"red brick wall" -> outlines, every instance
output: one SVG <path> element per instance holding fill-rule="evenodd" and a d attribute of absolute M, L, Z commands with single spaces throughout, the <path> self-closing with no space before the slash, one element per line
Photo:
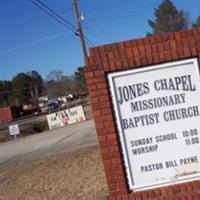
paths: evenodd
<path fill-rule="evenodd" d="M 6 123 L 11 121 L 12 119 L 12 114 L 11 107 L 2 107 L 4 108 L 0 108 L 0 124 Z"/>
<path fill-rule="evenodd" d="M 184 184 L 143 191 L 144 192 L 129 192 L 123 167 L 123 160 L 120 149 L 117 132 L 115 128 L 114 118 L 112 112 L 111 101 L 108 94 L 109 90 L 106 78 L 106 73 L 124 69 L 128 69 L 166 62 L 179 60 L 187 58 L 196 57 L 200 57 L 200 28 L 190 30 L 159 35 L 133 40 L 110 44 L 92 48 L 90 50 L 90 56 L 85 59 L 86 65 L 85 70 L 85 74 L 92 105 L 93 112 L 102 158 L 103 163 L 111 200 L 166 200 L 200 200 L 200 181 L 195 181 Z"/>

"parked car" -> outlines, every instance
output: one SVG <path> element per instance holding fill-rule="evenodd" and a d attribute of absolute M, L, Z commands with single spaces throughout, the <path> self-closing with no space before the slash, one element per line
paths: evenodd
<path fill-rule="evenodd" d="M 50 113 L 54 111 L 57 111 L 59 107 L 59 104 L 56 102 L 50 102 L 47 104 L 48 112 Z"/>

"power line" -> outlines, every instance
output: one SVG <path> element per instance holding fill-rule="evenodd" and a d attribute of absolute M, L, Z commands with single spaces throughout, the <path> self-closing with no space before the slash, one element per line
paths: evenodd
<path fill-rule="evenodd" d="M 36 0 L 37 2 L 45 8 L 52 13 L 53 13 L 53 15 L 57 17 L 61 20 L 65 22 L 67 24 L 74 30 L 75 28 L 75 26 L 69 22 L 64 18 L 58 14 L 46 5 L 39 0 Z"/>
<path fill-rule="evenodd" d="M 56 13 L 49 8 L 46 7 L 48 6 L 44 6 L 42 2 L 41 4 L 41 2 L 37 0 L 33 1 L 35 0 L 30 0 L 32 3 L 40 9 L 44 11 L 46 13 L 51 17 L 64 26 L 70 30 L 75 34 L 76 33 L 74 27 L 72 27 L 72 26 L 67 23 L 69 22 L 64 22 L 64 20 L 60 21 L 62 20 L 58 20 L 63 18 L 61 16 L 59 19 L 58 14 L 54 14 Z"/>
<path fill-rule="evenodd" d="M 62 33 L 48 36 L 47 37 L 36 40 L 21 44 L 17 46 L 2 50 L 1 52 L 0 50 L 0 55 L 5 53 L 13 51 L 19 49 L 26 47 L 27 47 L 37 44 L 53 39 L 59 37 L 63 36 L 67 36 L 72 33 L 70 32 L 66 33 Z"/>
<path fill-rule="evenodd" d="M 76 35 L 77 35 L 76 27 L 68 21 L 53 10 L 39 0 L 30 0 L 33 4 L 46 13 L 51 17 L 61 24 L 62 25 L 69 29 L 70 30 Z M 94 46 L 94 44 L 84 35 L 83 35 L 86 40 L 88 45 L 90 46 Z"/>

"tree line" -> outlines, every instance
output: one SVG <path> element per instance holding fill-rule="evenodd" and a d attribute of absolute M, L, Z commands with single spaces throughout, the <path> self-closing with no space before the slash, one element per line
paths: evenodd
<path fill-rule="evenodd" d="M 54 70 L 50 72 L 45 80 L 42 77 L 38 72 L 34 70 L 29 72 L 23 73 L 19 73 L 15 76 L 14 76 L 12 80 L 0 80 L 0 106 L 18 106 L 26 104 L 30 104 L 37 105 L 39 96 L 47 96 L 50 98 L 55 98 L 66 95 L 71 94 L 79 95 L 86 94 L 87 90 L 84 76 L 83 67 L 79 67 L 72 76 L 67 76 L 60 70 Z"/>

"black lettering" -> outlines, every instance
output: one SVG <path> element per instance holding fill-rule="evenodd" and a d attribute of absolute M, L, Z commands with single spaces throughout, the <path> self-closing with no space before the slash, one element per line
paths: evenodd
<path fill-rule="evenodd" d="M 163 117 L 165 121 L 170 121 L 184 119 L 191 117 L 196 117 L 200 115 L 199 112 L 199 107 L 197 106 L 191 106 L 193 107 L 183 108 L 172 110 L 166 111 L 163 113 Z"/>
<path fill-rule="evenodd" d="M 122 88 L 120 87 L 118 87 L 120 99 L 118 101 L 120 105 L 121 103 L 122 105 L 123 101 Z"/>
<path fill-rule="evenodd" d="M 188 79 L 189 83 L 190 91 L 196 91 L 196 89 L 195 85 L 192 85 L 191 76 L 192 75 L 188 75 Z"/>
<path fill-rule="evenodd" d="M 176 90 L 191 91 L 195 91 L 196 89 L 195 85 L 192 84 L 191 75 L 182 75 L 184 76 L 175 77 L 166 79 L 162 79 L 154 81 L 154 89 L 157 90 Z"/>
<path fill-rule="evenodd" d="M 139 83 L 131 85 L 120 87 L 118 87 L 118 93 L 119 95 L 118 100 L 119 104 L 123 104 L 125 102 L 132 100 L 137 97 L 149 93 L 150 89 L 149 90 L 149 86 L 147 82 L 143 82 L 145 83 Z"/>

